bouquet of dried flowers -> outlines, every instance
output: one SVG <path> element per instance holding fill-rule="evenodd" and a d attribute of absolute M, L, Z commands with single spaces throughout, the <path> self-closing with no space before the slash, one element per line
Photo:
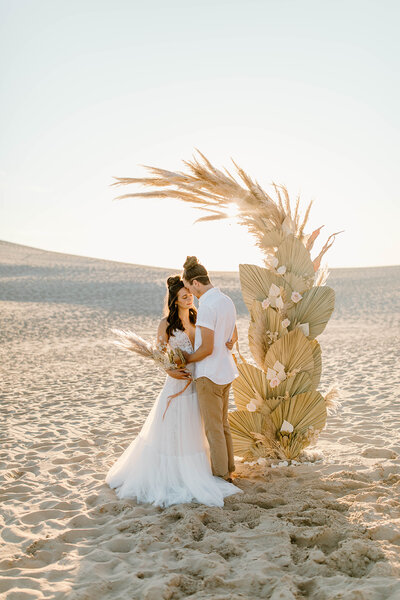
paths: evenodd
<path fill-rule="evenodd" d="M 178 396 L 184 392 L 192 382 L 192 378 L 190 373 L 183 368 L 186 363 L 185 357 L 179 348 L 172 350 L 160 342 L 155 346 L 145 340 L 130 330 L 114 329 L 110 329 L 114 334 L 118 336 L 119 340 L 113 340 L 113 344 L 122 349 L 133 352 L 145 358 L 151 359 L 156 365 L 159 368 L 166 372 L 176 370 L 187 375 L 188 380 L 184 388 L 175 394 L 168 396 L 169 400 L 163 416 L 163 419 L 172 399 Z"/>

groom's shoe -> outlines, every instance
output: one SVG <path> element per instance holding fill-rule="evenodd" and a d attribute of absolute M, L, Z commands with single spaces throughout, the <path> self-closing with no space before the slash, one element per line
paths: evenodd
<path fill-rule="evenodd" d="M 227 477 L 222 477 L 224 480 L 230 482 L 228 483 L 233 483 L 233 482 L 232 478 L 228 475 Z"/>

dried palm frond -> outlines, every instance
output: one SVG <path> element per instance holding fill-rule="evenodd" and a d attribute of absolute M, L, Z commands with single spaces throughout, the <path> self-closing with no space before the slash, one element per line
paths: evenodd
<path fill-rule="evenodd" d="M 290 287 L 292 291 L 298 291 L 301 295 L 306 290 L 311 288 L 313 284 L 312 280 L 301 277 L 290 271 L 286 271 L 282 276 L 285 281 Z M 288 297 L 290 298 L 291 293 Z"/>
<path fill-rule="evenodd" d="M 254 399 L 257 405 L 263 404 L 267 408 L 269 412 L 275 408 L 279 402 L 274 397 L 268 397 L 268 385 L 265 373 L 255 366 L 245 362 L 240 362 L 237 366 L 240 376 L 234 380 L 232 385 L 236 407 L 240 410 L 246 410 L 246 406 Z"/>
<path fill-rule="evenodd" d="M 254 300 L 262 301 L 268 297 L 270 290 L 272 284 L 284 289 L 281 295 L 285 305 L 285 310 L 294 304 L 290 300 L 291 288 L 279 274 L 276 274 L 265 268 L 259 267 L 255 265 L 244 264 L 240 264 L 239 267 L 240 280 L 241 284 L 243 299 L 250 313 Z"/>
<path fill-rule="evenodd" d="M 309 341 L 312 348 L 312 352 L 314 363 L 314 368 L 311 379 L 312 388 L 316 389 L 320 382 L 322 371 L 322 356 L 320 344 L 317 340 L 314 339 Z"/>
<path fill-rule="evenodd" d="M 228 413 L 228 418 L 232 436 L 234 453 L 249 459 L 260 457 L 268 457 L 283 456 L 282 452 L 276 439 L 274 425 L 269 418 L 256 413 L 249 413 L 241 410 Z"/>
<path fill-rule="evenodd" d="M 287 333 L 287 328 L 282 326 L 282 320 L 280 314 L 275 310 L 269 306 L 265 310 L 260 302 L 254 299 L 251 310 L 251 321 L 248 335 L 250 351 L 251 351 L 254 359 L 260 368 L 264 367 L 265 356 L 270 346 L 278 339 Z"/>
<path fill-rule="evenodd" d="M 337 232 L 330 235 L 327 241 L 318 255 L 313 261 L 314 269 L 316 271 L 319 269 L 321 260 L 323 256 L 332 245 L 334 242 L 336 235 L 338 235 L 344 231 L 344 230 Z"/>
<path fill-rule="evenodd" d="M 325 226 L 323 225 L 317 229 L 312 232 L 308 237 L 306 244 L 306 249 L 310 252 L 312 248 L 316 239 L 320 233 L 321 229 Z"/>
<path fill-rule="evenodd" d="M 315 286 L 324 286 L 329 275 L 329 271 L 327 265 L 322 266 L 318 270 L 315 275 Z"/>
<path fill-rule="evenodd" d="M 325 400 L 321 394 L 315 390 L 296 395 L 284 401 L 277 406 L 275 410 L 270 413 L 270 418 L 278 429 L 282 428 L 282 424 L 285 420 L 292 425 L 295 432 L 304 433 L 310 426 L 317 430 L 322 430 L 326 423 L 326 411 Z"/>
<path fill-rule="evenodd" d="M 266 233 L 265 234 L 260 242 L 266 251 L 273 251 L 277 247 L 283 242 L 285 238 L 285 234 L 282 229 L 274 229 L 276 230 L 271 230 Z"/>
<path fill-rule="evenodd" d="M 273 369 L 277 360 L 284 365 L 285 371 L 287 373 L 304 371 L 311 376 L 314 369 L 314 362 L 312 352 L 312 348 L 310 342 L 300 329 L 297 328 L 280 339 L 271 346 L 266 355 L 264 367 L 266 371 L 269 368 Z"/>
<path fill-rule="evenodd" d="M 278 387 L 281 390 L 282 396 L 288 395 L 292 396 L 309 391 L 313 388 L 312 380 L 308 372 L 300 372 L 295 375 L 284 380 Z M 267 393 L 271 395 L 271 391 Z M 276 389 L 274 387 L 273 391 Z"/>
<path fill-rule="evenodd" d="M 261 434 L 263 429 L 263 416 L 259 413 L 252 413 L 241 410 L 228 413 L 228 417 L 233 443 L 235 454 L 242 455 L 254 451 L 256 447 L 256 440 L 252 432 Z"/>
<path fill-rule="evenodd" d="M 293 306 L 287 309 L 288 318 L 292 321 L 298 323 L 309 323 L 309 337 L 314 338 L 323 332 L 330 317 L 334 309 L 335 298 L 335 294 L 333 289 L 327 286 L 319 287 L 315 286 L 304 292 L 302 299 Z"/>
<path fill-rule="evenodd" d="M 314 267 L 310 257 L 309 251 L 305 247 L 299 239 L 292 235 L 288 235 L 282 243 L 278 247 L 276 254 L 279 264 L 286 266 L 287 270 L 307 280 L 308 278 L 314 279 Z"/>

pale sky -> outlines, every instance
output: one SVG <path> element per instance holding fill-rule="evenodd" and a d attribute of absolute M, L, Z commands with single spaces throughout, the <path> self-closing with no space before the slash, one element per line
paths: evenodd
<path fill-rule="evenodd" d="M 314 199 L 308 231 L 325 224 L 320 239 L 322 244 L 330 233 L 344 229 L 324 259 L 331 268 L 400 264 L 400 203 L 398 179 L 400 124 L 400 52 L 399 29 L 400 3 L 396 0 L 238 0 L 166 1 L 107 0 L 0 0 L 0 122 L 0 239 L 54 251 L 180 269 L 187 254 L 195 254 L 209 269 L 236 270 L 240 262 L 260 263 L 261 257 L 250 235 L 233 221 L 193 224 L 201 213 L 175 200 L 112 200 L 134 187 L 110 187 L 114 176 L 140 177 L 147 174 L 141 163 L 174 170 L 184 170 L 182 160 L 191 158 L 196 147 L 219 167 L 231 167 L 231 157 L 272 194 L 271 181 L 285 184 L 294 202 L 298 193 L 304 208 Z"/>

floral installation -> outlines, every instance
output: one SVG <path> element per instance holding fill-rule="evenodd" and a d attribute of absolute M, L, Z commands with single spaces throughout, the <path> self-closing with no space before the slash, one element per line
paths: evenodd
<path fill-rule="evenodd" d="M 239 264 L 240 280 L 243 298 L 251 317 L 249 332 L 249 346 L 257 366 L 245 360 L 238 350 L 234 355 L 239 373 L 233 384 L 234 397 L 237 410 L 228 414 L 233 439 L 235 455 L 254 461 L 268 457 L 295 460 L 305 447 L 316 442 L 319 433 L 325 426 L 328 413 L 338 407 L 340 391 L 334 387 L 324 394 L 318 391 L 322 368 L 321 349 L 316 337 L 323 332 L 334 310 L 335 298 L 334 290 L 325 284 L 329 273 L 326 265 L 321 267 L 321 260 L 340 232 L 332 233 L 315 257 L 311 257 L 315 241 L 321 233 L 322 225 L 309 234 L 306 229 L 312 201 L 301 216 L 298 197 L 293 208 L 286 187 L 273 183 L 275 198 L 270 195 L 240 167 L 233 162 L 239 181 L 229 171 L 216 168 L 199 150 L 199 157 L 184 161 L 187 171 L 173 171 L 147 166 L 151 176 L 138 178 L 118 177 L 113 185 L 140 185 L 151 189 L 122 195 L 117 198 L 177 198 L 209 213 L 196 221 L 220 220 L 229 218 L 236 207 L 236 221 L 247 227 L 264 256 L 264 267 L 248 264 Z"/>

